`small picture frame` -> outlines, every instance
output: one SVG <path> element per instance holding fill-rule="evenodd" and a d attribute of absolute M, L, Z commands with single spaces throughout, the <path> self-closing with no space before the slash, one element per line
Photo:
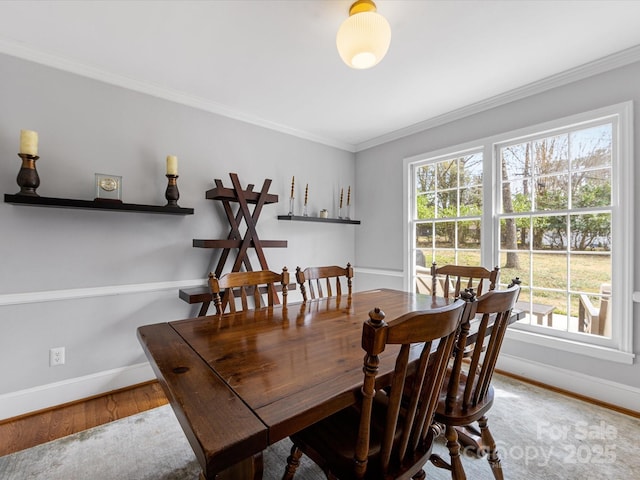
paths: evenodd
<path fill-rule="evenodd" d="M 103 201 L 122 202 L 122 176 L 97 173 L 95 175 L 95 201 Z"/>

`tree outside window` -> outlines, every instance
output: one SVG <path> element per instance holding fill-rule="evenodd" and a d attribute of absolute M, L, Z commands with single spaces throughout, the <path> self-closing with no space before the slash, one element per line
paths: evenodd
<path fill-rule="evenodd" d="M 610 297 L 611 272 L 612 190 L 611 180 L 613 127 L 611 122 L 510 144 L 498 146 L 502 183 L 502 207 L 500 213 L 500 255 L 503 278 L 521 277 L 523 289 L 520 300 L 528 312 L 542 311 L 544 306 L 553 307 L 552 320 L 543 326 L 570 332 L 581 332 L 598 335 L 610 335 L 610 328 L 606 331 L 592 331 L 588 312 L 596 312 Z M 523 322 L 533 324 L 542 320 L 534 315 L 527 315 Z"/>

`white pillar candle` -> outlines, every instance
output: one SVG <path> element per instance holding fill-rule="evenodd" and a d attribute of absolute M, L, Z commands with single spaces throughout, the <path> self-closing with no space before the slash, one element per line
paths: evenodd
<path fill-rule="evenodd" d="M 37 157 L 38 151 L 38 133 L 34 131 L 28 130 L 21 130 L 20 139 L 20 149 L 19 153 L 32 155 Z"/>
<path fill-rule="evenodd" d="M 169 175 L 178 175 L 177 160 L 178 160 L 176 156 L 170 155 L 166 157 L 166 174 Z"/>

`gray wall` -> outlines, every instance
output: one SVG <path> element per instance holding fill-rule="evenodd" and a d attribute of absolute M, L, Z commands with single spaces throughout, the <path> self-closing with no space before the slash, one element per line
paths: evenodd
<path fill-rule="evenodd" d="M 640 95 L 640 63 L 635 63 L 513 102 L 394 141 L 360 152 L 356 156 L 357 191 L 367 193 L 361 195 L 359 213 L 364 224 L 356 232 L 357 266 L 385 270 L 382 277 L 387 281 L 392 273 L 400 274 L 403 269 L 403 219 L 401 213 L 403 206 L 403 159 L 416 155 L 475 140 L 633 99 L 636 108 Z M 640 387 L 640 364 L 625 365 L 508 340 L 504 345 L 503 352 L 526 361 L 537 362 L 634 387 Z M 634 306 L 634 348 L 637 353 L 640 342 L 640 329 L 637 321 L 638 309 Z M 636 199 L 635 218 L 635 231 L 625 232 L 638 238 L 640 210 Z M 640 124 L 636 120 L 634 134 L 635 151 L 640 143 Z M 640 258 L 636 256 L 634 266 L 636 291 Z M 394 287 L 403 288 L 402 275 L 395 277 Z M 636 184 L 640 181 L 640 169 L 635 167 Z"/>
<path fill-rule="evenodd" d="M 2 365 L 0 401 L 20 392 L 46 396 L 52 385 L 81 383 L 85 378 L 142 364 L 146 360 L 134 333 L 139 325 L 194 316 L 198 309 L 179 300 L 177 282 L 201 283 L 218 258 L 215 252 L 191 247 L 192 238 L 224 238 L 229 230 L 219 202 L 203 199 L 217 177 L 230 186 L 229 171 L 238 173 L 242 184 L 253 183 L 260 187 L 265 178 L 274 179 L 270 191 L 281 196 L 278 204 L 265 207 L 257 228 L 261 239 L 288 239 L 289 248 L 265 250 L 271 268 L 353 262 L 357 267 L 356 289 L 403 286 L 402 162 L 404 158 L 623 101 L 640 99 L 640 63 L 624 67 L 397 140 L 354 155 L 337 149 L 0 54 L 0 180 L 2 193 L 17 193 L 19 129 L 35 129 L 40 135 L 38 168 L 43 196 L 92 199 L 94 172 L 122 175 L 124 202 L 164 205 L 166 154 L 179 156 L 180 205 L 196 208 L 193 216 L 170 216 L 149 214 L 40 208 L 0 203 L 0 256 L 0 361 Z M 639 366 L 618 364 L 512 341 L 503 347 L 506 354 L 639 388 Z M 287 212 L 291 175 L 296 175 L 299 210 L 304 184 L 309 182 L 311 214 L 325 207 L 335 217 L 340 187 L 353 186 L 354 216 L 363 222 L 358 226 L 277 221 L 276 216 Z M 61 367 L 48 367 L 49 347 L 66 346 L 67 362 Z M 53 292 L 54 301 L 41 301 L 40 292 Z M 94 386 L 95 392 L 108 390 L 110 385 Z M 638 348 L 640 333 L 636 327 L 634 345 Z M 635 143 L 640 145 L 640 132 L 636 125 Z M 628 234 L 637 236 L 640 223 L 636 218 L 635 231 Z M 48 405 L 60 403 L 52 395 Z"/>
<path fill-rule="evenodd" d="M 123 200 L 128 203 L 163 205 L 166 185 L 165 158 L 169 153 L 179 156 L 179 205 L 196 208 L 193 216 L 42 208 L 0 203 L 0 254 L 2 261 L 0 280 L 0 363 L 2 367 L 0 395 L 40 387 L 56 382 L 72 383 L 75 379 L 146 362 L 135 332 L 139 325 L 192 317 L 198 310 L 179 299 L 177 286 L 144 291 L 147 284 L 202 281 L 218 260 L 216 251 L 192 248 L 192 238 L 226 238 L 229 228 L 220 203 L 203 197 L 217 177 L 230 187 L 229 172 L 237 172 L 243 185 L 253 182 L 258 190 L 266 177 L 274 180 L 269 191 L 280 196 L 279 204 L 265 206 L 256 229 L 261 239 L 288 240 L 289 248 L 264 250 L 271 270 L 300 266 L 355 263 L 354 240 L 356 226 L 277 221 L 277 214 L 287 214 L 291 175 L 296 175 L 299 209 L 307 181 L 311 214 L 325 207 L 335 217 L 340 186 L 354 185 L 354 155 L 348 152 L 0 54 L 0 191 L 11 194 L 19 190 L 15 180 L 21 163 L 17 155 L 20 129 L 37 130 L 40 140 L 37 167 L 41 181 L 38 193 L 45 196 L 93 200 L 94 172 L 123 175 Z M 39 302 L 38 292 L 73 293 L 92 287 L 101 295 Z M 52 368 L 47 364 L 50 347 L 66 346 L 66 365 Z M 353 216 L 357 216 L 357 192 L 353 191 L 354 209 Z M 102 294 L 113 286 L 119 294 Z M 15 303 L 7 298 L 25 298 Z"/>

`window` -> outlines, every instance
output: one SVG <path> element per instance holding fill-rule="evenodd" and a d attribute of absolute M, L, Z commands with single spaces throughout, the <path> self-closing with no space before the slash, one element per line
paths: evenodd
<path fill-rule="evenodd" d="M 497 145 L 497 156 L 501 170 L 501 206 L 499 213 L 500 263 L 503 275 L 520 277 L 522 281 L 521 308 L 528 313 L 521 323 L 542 325 L 560 331 L 611 337 L 611 240 L 612 195 L 611 175 L 614 125 L 610 119 L 604 119 L 592 125 Z"/>
<path fill-rule="evenodd" d="M 629 103 L 482 140 L 470 148 L 463 146 L 408 159 L 405 163 L 408 182 L 408 281 L 415 290 L 424 293 L 431 261 L 442 265 L 452 263 L 501 267 L 500 282 L 503 286 L 515 277 L 520 277 L 522 289 L 518 307 L 525 315 L 511 328 L 533 342 L 583 352 L 585 347 L 597 347 L 599 351 L 626 352 L 621 356 L 603 354 L 606 358 L 629 362 L 631 357 L 631 289 L 633 276 L 631 259 L 632 159 L 629 143 L 631 124 Z"/>
<path fill-rule="evenodd" d="M 480 264 L 481 258 L 480 245 L 481 219 L 483 196 L 483 172 L 481 152 L 474 152 L 463 155 L 429 161 L 415 166 L 415 192 L 414 253 L 417 265 L 427 270 L 433 261 L 439 264 L 461 263 L 470 264 Z M 420 269 L 419 274 L 425 273 Z"/>

